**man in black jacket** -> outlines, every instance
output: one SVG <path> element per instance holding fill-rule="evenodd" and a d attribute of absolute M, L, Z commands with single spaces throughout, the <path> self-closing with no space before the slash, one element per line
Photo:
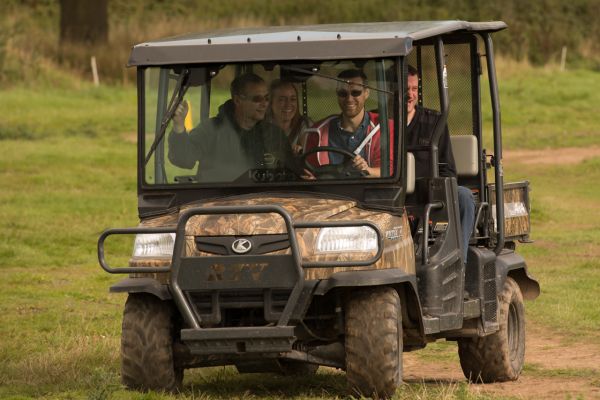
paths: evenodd
<path fill-rule="evenodd" d="M 429 146 L 438 120 L 442 115 L 438 112 L 418 106 L 418 71 L 413 67 L 408 65 L 407 112 L 407 130 L 406 143 L 407 147 L 414 146 Z M 469 242 L 473 228 L 475 207 L 471 190 L 462 186 L 458 186 L 458 195 L 463 244 L 463 259 L 466 263 Z M 439 177 L 457 177 L 457 172 L 447 125 L 446 125 L 438 143 L 439 167 Z M 415 172 L 417 177 L 431 176 L 430 163 L 430 153 L 426 151 L 417 151 L 413 153 L 415 158 Z"/>
<path fill-rule="evenodd" d="M 293 155 L 289 142 L 283 131 L 274 125 L 264 120 L 269 100 L 268 87 L 262 78 L 252 73 L 246 73 L 235 78 L 231 84 L 231 98 L 220 107 L 218 115 L 202 123 L 188 133 L 185 129 L 184 121 L 188 110 L 187 102 L 182 102 L 177 108 L 173 118 L 173 130 L 169 136 L 169 160 L 176 166 L 191 169 L 199 161 L 198 174 L 202 182 L 229 182 L 254 169 L 286 168 L 301 174 Z"/>

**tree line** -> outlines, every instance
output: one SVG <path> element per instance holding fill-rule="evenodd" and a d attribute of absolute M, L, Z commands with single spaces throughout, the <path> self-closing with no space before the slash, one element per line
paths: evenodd
<path fill-rule="evenodd" d="M 376 21 L 453 19 L 475 21 L 503 20 L 510 28 L 496 37 L 497 49 L 504 55 L 520 60 L 527 60 L 535 64 L 543 64 L 557 60 L 564 45 L 570 53 L 589 66 L 600 67 L 600 0 L 514 0 L 492 1 L 468 0 L 348 0 L 247 0 L 185 0 L 176 2 L 132 0 L 110 0 L 109 8 L 114 19 L 122 19 L 137 16 L 141 22 L 148 16 L 158 13 L 171 18 L 175 17 L 196 18 L 200 21 L 222 21 L 224 25 L 230 19 L 244 17 L 270 25 L 305 23 L 367 22 Z"/>
<path fill-rule="evenodd" d="M 456 20 L 479 21 L 502 20 L 508 24 L 508 29 L 494 36 L 496 52 L 502 56 L 539 65 L 559 61 L 563 47 L 568 49 L 568 64 L 600 70 L 600 0 L 506 0 L 499 2 L 471 0 L 183 0 L 1 0 L 0 5 L 0 85 L 39 77 L 39 60 L 50 60 L 68 71 L 78 71 L 86 77 L 90 74 L 90 56 L 97 58 L 102 78 L 108 81 L 130 81 L 135 79 L 134 70 L 124 70 L 132 44 L 182 33 L 199 32 L 229 27 L 413 20 Z"/>

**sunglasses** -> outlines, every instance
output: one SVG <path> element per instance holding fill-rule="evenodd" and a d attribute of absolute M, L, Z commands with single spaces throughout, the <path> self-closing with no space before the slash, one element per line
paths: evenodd
<path fill-rule="evenodd" d="M 241 94 L 239 95 L 242 99 L 249 100 L 254 103 L 260 103 L 269 102 L 269 95 L 257 95 L 249 96 Z"/>
<path fill-rule="evenodd" d="M 362 95 L 363 91 L 363 90 L 356 89 L 349 91 L 348 91 L 344 89 L 339 89 L 341 90 L 337 90 L 337 96 L 341 98 L 346 98 L 350 95 L 353 97 L 358 97 Z"/>

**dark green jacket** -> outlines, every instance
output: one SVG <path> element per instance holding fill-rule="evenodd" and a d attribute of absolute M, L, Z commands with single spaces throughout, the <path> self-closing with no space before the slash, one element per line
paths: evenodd
<path fill-rule="evenodd" d="M 233 101 L 229 100 L 220 107 L 217 116 L 202 123 L 188 133 L 179 133 L 171 132 L 168 142 L 169 146 L 168 156 L 170 161 L 178 167 L 192 169 L 198 161 L 198 175 L 201 181 L 227 182 L 235 179 L 252 169 L 259 169 L 288 168 L 295 173 L 299 172 L 297 162 L 294 157 L 288 140 L 283 131 L 269 122 L 261 121 L 249 130 L 242 129 L 234 119 Z"/>

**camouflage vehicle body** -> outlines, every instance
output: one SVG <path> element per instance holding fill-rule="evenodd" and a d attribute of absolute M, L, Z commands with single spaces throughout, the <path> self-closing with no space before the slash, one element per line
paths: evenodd
<path fill-rule="evenodd" d="M 360 209 L 354 201 L 309 196 L 291 197 L 282 194 L 278 197 L 265 195 L 247 195 L 215 201 L 197 202 L 182 207 L 179 213 L 143 220 L 139 227 L 162 227 L 175 226 L 181 212 L 198 207 L 231 206 L 243 206 L 269 204 L 281 206 L 289 213 L 294 221 L 343 221 L 368 220 L 376 224 L 381 231 L 385 233 L 383 254 L 374 264 L 364 267 L 311 268 L 305 271 L 305 280 L 326 279 L 335 273 L 344 271 L 398 268 L 408 275 L 414 276 L 414 249 L 407 215 L 397 216 L 386 213 Z M 262 215 L 256 214 L 205 215 L 192 217 L 186 226 L 185 256 L 199 257 L 210 253 L 200 251 L 194 239 L 201 236 L 228 236 L 233 237 L 263 235 L 279 235 L 286 234 L 285 222 L 279 215 L 271 213 Z M 307 229 L 297 232 L 298 242 L 304 261 L 350 261 L 357 258 L 347 255 L 314 255 L 317 229 Z M 171 260 L 140 260 L 132 259 L 129 266 L 170 265 Z M 154 278 L 166 284 L 170 276 L 166 273 Z M 289 254 L 291 250 L 287 248 L 270 254 Z"/>
<path fill-rule="evenodd" d="M 347 370 L 350 393 L 389 398 L 402 381 L 402 352 L 419 349 L 440 338 L 458 341 L 462 370 L 474 383 L 517 379 L 523 366 L 524 348 L 523 298 L 532 299 L 539 295 L 539 284 L 528 274 L 525 262 L 514 250 L 516 241 L 529 241 L 529 188 L 527 182 L 504 185 L 501 161 L 501 136 L 490 33 L 505 28 L 504 22 L 475 23 L 444 21 L 285 27 L 219 32 L 141 44 L 133 48 L 130 64 L 138 66 L 140 120 L 138 182 L 140 225 L 136 228 L 107 230 L 101 235 L 98 247 L 100 265 L 110 273 L 128 273 L 130 277 L 111 287 L 110 291 L 129 293 L 124 315 L 122 341 L 122 373 L 124 384 L 133 389 L 180 390 L 184 368 L 234 364 L 240 372 L 314 373 L 318 364 Z M 480 35 L 486 47 L 494 116 L 494 183 L 487 183 L 486 151 L 482 147 L 482 129 L 474 123 L 478 169 L 474 174 L 459 177 L 460 184 L 470 187 L 477 202 L 476 222 L 467 260 L 462 259 L 456 179 L 433 176 L 415 179 L 406 147 L 402 144 L 395 149 L 382 139 L 381 152 L 387 151 L 397 164 L 382 162 L 380 179 L 330 177 L 323 182 L 284 179 L 264 184 L 264 180 L 223 182 L 202 181 L 201 173 L 183 176 L 167 161 L 164 136 L 169 119 L 168 94 L 175 83 L 170 103 L 182 102 L 186 85 L 202 87 L 199 113 L 209 117 L 206 83 L 226 74 L 230 61 L 238 75 L 246 68 L 264 67 L 265 75 L 277 68 L 303 86 L 303 113 L 307 114 L 307 81 L 324 77 L 339 64 L 366 66 L 364 59 L 376 59 L 372 74 L 378 82 L 369 87 L 378 97 L 374 105 L 382 115 L 394 115 L 395 143 L 402 143 L 406 58 L 415 47 L 420 74 L 426 75 L 426 62 L 421 59 L 421 49 L 433 49 L 442 120 L 448 119 L 448 87 L 442 62 L 444 45 L 465 44 L 469 50 L 473 115 L 480 113 L 478 52 L 475 35 Z M 104 241 L 114 234 L 173 235 L 172 252 L 155 256 L 134 254 L 127 268 L 111 268 L 104 258 Z M 326 229 L 366 229 L 371 245 L 368 249 L 331 252 L 318 250 Z M 158 87 L 157 124 L 148 128 L 146 95 Z M 392 67 L 401 78 L 387 83 Z M 196 63 L 206 63 L 206 70 L 199 75 Z M 158 71 L 155 87 L 151 85 L 153 67 Z M 437 170 L 437 148 L 430 150 Z M 274 68 L 270 60 L 286 60 Z M 251 248 L 239 248 L 240 239 Z"/>

